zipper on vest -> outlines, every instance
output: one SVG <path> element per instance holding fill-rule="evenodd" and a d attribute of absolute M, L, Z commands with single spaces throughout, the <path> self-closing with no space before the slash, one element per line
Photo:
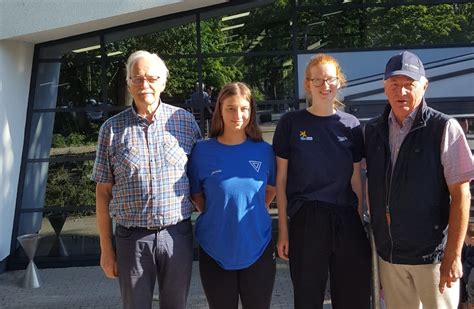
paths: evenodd
<path fill-rule="evenodd" d="M 392 181 L 393 171 L 390 175 L 390 179 L 388 176 L 389 176 L 390 167 L 392 164 L 390 158 L 389 161 L 389 165 L 386 171 L 386 179 L 390 181 L 386 181 L 386 186 L 387 184 L 386 191 L 387 192 L 385 212 L 388 230 L 391 245 L 390 248 L 390 263 L 393 263 L 393 240 L 391 230 L 391 224 L 390 203 L 390 198 Z"/>
<path fill-rule="evenodd" d="M 386 181 L 387 186 L 386 188 L 387 192 L 386 197 L 386 206 L 385 211 L 389 235 L 391 244 L 390 251 L 390 263 L 394 264 L 393 263 L 393 240 L 391 230 L 391 225 L 390 202 L 391 190 L 393 175 L 393 173 L 398 162 L 397 161 L 393 167 L 392 165 L 391 158 L 391 154 L 389 154 L 389 165 L 386 171 Z M 419 124 L 417 127 L 412 127 L 400 145 L 400 150 L 408 137 L 412 132 L 427 126 L 423 124 Z M 389 176 L 390 167 L 392 168 L 392 172 L 390 174 L 390 179 Z M 389 145 L 388 147 L 389 151 L 390 149 Z M 398 156 L 396 160 L 398 161 Z"/>

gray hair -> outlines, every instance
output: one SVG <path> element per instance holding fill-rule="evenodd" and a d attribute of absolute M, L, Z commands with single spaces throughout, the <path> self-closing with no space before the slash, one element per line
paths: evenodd
<path fill-rule="evenodd" d="M 128 59 L 126 65 L 126 77 L 127 83 L 128 83 L 131 76 L 131 73 L 133 65 L 140 59 L 150 59 L 154 61 L 158 64 L 159 68 L 160 71 L 164 73 L 164 76 L 160 76 L 160 78 L 164 78 L 166 83 L 166 81 L 169 75 L 169 71 L 164 62 L 157 54 L 142 50 L 140 50 L 131 54 Z"/>
<path fill-rule="evenodd" d="M 428 83 L 428 79 L 424 76 L 421 76 L 419 82 L 424 86 Z"/>

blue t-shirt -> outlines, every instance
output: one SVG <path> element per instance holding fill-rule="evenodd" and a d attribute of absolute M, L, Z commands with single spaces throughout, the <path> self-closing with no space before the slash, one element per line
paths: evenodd
<path fill-rule="evenodd" d="M 287 210 L 288 216 L 293 216 L 305 201 L 319 201 L 343 207 L 357 207 L 357 197 L 352 190 L 351 181 L 353 170 L 353 163 L 361 160 L 363 156 L 363 134 L 358 119 L 352 115 L 339 111 L 333 115 L 324 117 L 314 115 L 305 109 L 284 114 L 278 123 L 273 140 L 273 147 L 276 155 L 288 160 L 288 168 L 286 192 L 288 201 Z"/>
<path fill-rule="evenodd" d="M 229 270 L 242 269 L 252 265 L 263 253 L 271 238 L 271 219 L 265 205 L 265 192 L 267 185 L 275 186 L 275 157 L 271 146 L 265 142 L 255 142 L 248 139 L 244 143 L 237 145 L 224 145 L 213 138 L 196 143 L 192 152 L 188 167 L 188 174 L 192 194 L 203 192 L 206 200 L 204 212 L 197 218 L 195 233 L 197 241 L 205 252 L 209 255 L 222 267 Z"/>

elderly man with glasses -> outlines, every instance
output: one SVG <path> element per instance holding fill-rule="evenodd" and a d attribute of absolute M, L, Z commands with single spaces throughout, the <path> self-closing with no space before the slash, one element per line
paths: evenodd
<path fill-rule="evenodd" d="M 189 198 L 189 183 L 186 174 L 188 156 L 196 142 L 200 137 L 200 131 L 192 115 L 185 110 L 163 103 L 159 98 L 165 87 L 168 75 L 168 70 L 165 64 L 157 55 L 144 51 L 138 51 L 130 55 L 126 64 L 128 89 L 134 101 L 132 106 L 106 121 L 100 129 L 97 148 L 97 152 L 92 178 L 96 183 L 96 208 L 101 250 L 100 264 L 107 277 L 112 278 L 118 277 L 124 308 L 151 308 L 155 281 L 158 280 L 160 308 L 185 308 L 190 284 L 193 252 L 192 247 L 192 228 L 190 218 L 194 208 Z M 112 218 L 116 221 L 115 240 L 115 249 L 112 240 Z"/>

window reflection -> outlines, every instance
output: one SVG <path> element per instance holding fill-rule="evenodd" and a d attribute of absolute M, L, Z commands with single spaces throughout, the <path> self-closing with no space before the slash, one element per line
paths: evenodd
<path fill-rule="evenodd" d="M 291 14 L 289 1 L 275 1 L 275 2 L 265 6 L 250 8 L 240 11 L 233 11 L 223 16 L 204 18 L 201 23 L 201 31 L 202 53 L 225 52 L 240 52 L 265 51 L 282 49 L 286 50 L 291 48 L 291 33 L 290 26 Z"/>
<path fill-rule="evenodd" d="M 215 80 L 203 80 L 207 85 L 214 86 L 217 93 L 223 85 L 231 81 L 237 80 L 247 83 L 250 87 L 254 96 L 257 101 L 276 100 L 285 100 L 293 98 L 293 62 L 291 56 L 276 56 L 272 57 L 268 56 L 257 57 L 251 56 L 242 56 L 240 57 L 227 57 L 205 58 L 203 67 L 210 70 L 214 67 L 218 67 L 222 74 L 217 75 Z"/>
<path fill-rule="evenodd" d="M 43 213 L 26 213 L 21 215 L 20 220 L 23 224 L 32 223 L 32 218 L 35 218 L 37 229 L 35 232 L 40 236 L 38 247 L 35 257 L 41 260 L 42 257 L 68 257 L 94 255 L 100 254 L 100 247 L 97 227 L 96 226 L 96 218 L 94 214 L 85 214 L 70 212 L 52 212 L 46 211 Z M 14 254 L 19 257 L 24 256 L 24 253 L 19 247 Z"/>
<path fill-rule="evenodd" d="M 61 65 L 60 76 L 58 88 L 58 107 L 84 107 L 93 100 L 97 102 L 101 100 L 101 85 L 102 73 L 100 59 L 87 57 L 79 57 L 73 54 L 67 54 L 63 59 Z"/>
<path fill-rule="evenodd" d="M 119 39 L 113 42 L 114 36 L 107 36 L 106 39 L 108 41 L 107 48 L 108 57 L 112 57 L 116 55 L 123 55 L 126 57 L 133 52 L 139 50 L 146 50 L 150 52 L 156 53 L 163 58 L 169 55 L 180 55 L 195 54 L 197 50 L 196 35 L 196 23 L 188 19 L 178 20 L 175 24 L 180 22 L 184 23 L 171 28 L 162 28 L 159 26 L 171 26 L 158 24 L 154 27 L 147 27 L 148 33 L 141 35 L 136 35 L 123 39 Z"/>
<path fill-rule="evenodd" d="M 120 111 L 118 110 L 102 109 L 93 110 L 91 109 L 86 111 L 69 112 L 65 111 L 52 112 L 34 113 L 31 121 L 30 140 L 29 146 L 28 159 L 42 159 L 53 158 L 58 155 L 93 155 L 95 152 L 95 146 L 97 142 L 98 134 L 101 124 L 107 119 Z M 106 108 L 101 106 L 95 105 L 99 108 Z"/>
<path fill-rule="evenodd" d="M 316 50 L 324 48 L 356 48 L 391 47 L 411 45 L 418 45 L 464 43 L 471 42 L 470 34 L 474 30 L 474 26 L 466 21 L 472 18 L 472 11 L 474 4 L 470 3 L 459 4 L 415 5 L 384 6 L 368 5 L 364 8 L 345 6 L 323 6 L 312 8 L 306 8 L 298 12 L 298 28 L 297 33 L 298 49 L 303 50 Z"/>
<path fill-rule="evenodd" d="M 60 59 L 67 55 L 78 55 L 82 54 L 85 55 L 96 56 L 100 55 L 100 40 L 99 36 L 90 36 L 92 37 L 87 37 L 77 40 L 68 41 L 63 43 L 55 44 L 47 44 L 40 49 L 39 56 L 40 59 Z"/>
<path fill-rule="evenodd" d="M 90 160 L 85 161 L 67 162 L 58 162 L 49 164 L 48 178 L 47 182 L 45 200 L 45 208 L 52 207 L 67 207 L 72 208 L 77 207 L 88 206 L 95 207 L 95 183 L 90 180 L 92 172 L 94 161 Z"/>

